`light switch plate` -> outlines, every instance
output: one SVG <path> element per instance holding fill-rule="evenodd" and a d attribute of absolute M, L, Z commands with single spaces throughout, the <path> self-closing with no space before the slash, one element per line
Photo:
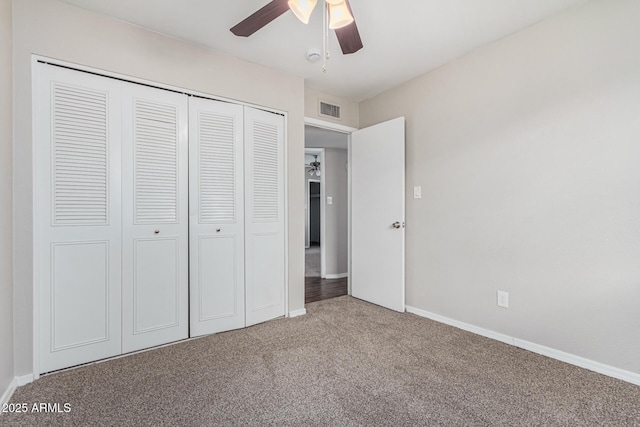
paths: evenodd
<path fill-rule="evenodd" d="M 330 196 L 328 196 L 327 199 L 327 203 L 328 205 L 332 205 L 333 201 L 332 197 Z"/>
<path fill-rule="evenodd" d="M 421 199 L 422 195 L 421 194 L 421 186 L 414 186 L 414 191 L 413 193 L 414 199 Z"/>

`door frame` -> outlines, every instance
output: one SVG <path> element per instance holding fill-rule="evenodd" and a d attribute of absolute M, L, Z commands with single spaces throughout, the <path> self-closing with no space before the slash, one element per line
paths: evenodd
<path fill-rule="evenodd" d="M 348 216 L 347 225 L 348 229 L 347 236 L 348 234 L 347 270 L 348 278 L 351 274 L 351 244 L 352 238 L 351 234 L 352 222 L 351 208 L 352 192 L 351 183 L 352 179 L 351 172 L 351 133 L 358 130 L 357 128 L 309 117 L 305 117 L 305 126 L 310 126 L 330 130 L 348 135 L 347 153 L 348 165 L 347 171 L 348 177 Z M 326 275 L 326 267 L 325 263 L 326 255 L 322 250 L 322 244 L 326 237 L 321 234 L 321 273 L 323 279 Z M 323 215 L 322 214 L 324 203 L 321 203 L 321 232 L 325 228 L 322 224 Z M 352 295 L 351 286 L 351 280 L 348 280 L 348 295 Z M 325 186 L 321 183 L 321 196 L 324 202 L 323 193 Z M 321 169 L 324 164 L 324 149 L 320 149 L 323 151 L 323 155 Z M 323 169 L 321 176 L 324 180 L 325 174 Z M 305 147 L 305 154 L 307 149 Z"/>
<path fill-rule="evenodd" d="M 229 98 L 140 78 L 36 54 L 31 54 L 31 74 L 32 106 L 36 105 L 37 88 L 40 69 L 44 65 L 61 67 L 77 71 L 169 91 L 219 101 L 232 103 L 261 110 L 284 116 L 283 166 L 284 170 L 284 248 L 285 265 L 284 278 L 284 305 L 285 317 L 290 317 L 289 304 L 289 188 L 289 162 L 288 112 L 264 106 Z M 37 219 L 32 222 L 33 237 L 32 242 L 32 296 L 31 300 L 32 308 L 32 373 L 20 377 L 24 384 L 40 378 L 40 316 L 39 312 L 40 296 L 40 279 L 39 270 L 42 262 L 36 249 L 40 243 L 39 238 L 42 234 Z M 34 148 L 31 160 L 33 164 L 32 176 L 33 190 L 32 200 L 33 212 L 37 212 L 39 208 L 39 199 L 41 191 L 38 186 L 35 150 L 36 141 L 39 134 L 37 130 L 38 115 L 33 107 L 31 128 L 32 132 L 32 144 Z M 193 339 L 197 337 L 145 349 L 103 360 L 109 360 Z"/>

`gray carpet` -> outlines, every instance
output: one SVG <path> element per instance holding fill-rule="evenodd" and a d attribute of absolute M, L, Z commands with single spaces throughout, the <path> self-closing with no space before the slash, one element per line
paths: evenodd
<path fill-rule="evenodd" d="M 272 425 L 461 425 L 567 425 L 640 425 L 640 388 L 629 384 L 409 314 L 395 313 L 346 296 L 307 305 L 308 315 L 296 318 L 277 320 L 242 330 L 220 334 L 48 376 L 17 390 L 11 402 L 54 402 L 71 404 L 72 412 L 64 414 L 1 414 L 1 425 L 135 426 Z"/>
<path fill-rule="evenodd" d="M 321 277 L 321 261 L 320 246 L 312 246 L 305 250 L 305 277 Z"/>

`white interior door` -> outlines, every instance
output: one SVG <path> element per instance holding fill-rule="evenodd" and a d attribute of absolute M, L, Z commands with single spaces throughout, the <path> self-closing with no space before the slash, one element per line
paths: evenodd
<path fill-rule="evenodd" d="M 351 150 L 352 210 L 351 282 L 352 296 L 400 312 L 405 312 L 405 270 L 404 253 L 405 231 L 404 227 L 405 201 L 405 119 L 402 117 L 357 131 L 352 133 Z"/>
<path fill-rule="evenodd" d="M 190 313 L 191 335 L 196 336 L 245 327 L 244 250 L 243 148 L 243 106 L 199 98 L 189 98 L 190 152 L 190 268 L 191 274 Z"/>
<path fill-rule="evenodd" d="M 120 82 L 51 66 L 38 64 L 37 71 L 35 145 L 36 196 L 35 201 L 36 236 L 38 259 L 37 281 L 39 290 L 39 309 L 40 373 L 47 372 L 121 354 L 121 262 L 120 173 L 121 125 Z"/>
<path fill-rule="evenodd" d="M 145 86 L 123 83 L 122 213 L 123 217 L 122 265 L 123 289 L 122 303 L 123 317 L 123 352 L 129 352 L 187 338 L 188 331 L 188 145 L 187 96 Z"/>
<path fill-rule="evenodd" d="M 279 115 L 252 108 L 244 107 L 245 142 L 245 201 L 246 207 L 245 230 L 245 262 L 246 322 L 248 326 L 285 315 L 284 297 L 285 293 L 284 172 L 284 117 Z"/>

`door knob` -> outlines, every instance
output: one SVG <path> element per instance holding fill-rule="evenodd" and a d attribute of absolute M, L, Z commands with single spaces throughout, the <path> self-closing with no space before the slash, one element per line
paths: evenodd
<path fill-rule="evenodd" d="M 216 232 L 221 232 L 221 230 L 222 229 L 218 228 L 217 227 Z"/>
<path fill-rule="evenodd" d="M 158 230 L 157 228 L 154 232 L 155 234 L 159 234 L 160 232 L 159 228 Z"/>
<path fill-rule="evenodd" d="M 393 229 L 394 228 L 397 229 L 401 228 L 401 223 L 397 221 L 392 224 Z"/>

